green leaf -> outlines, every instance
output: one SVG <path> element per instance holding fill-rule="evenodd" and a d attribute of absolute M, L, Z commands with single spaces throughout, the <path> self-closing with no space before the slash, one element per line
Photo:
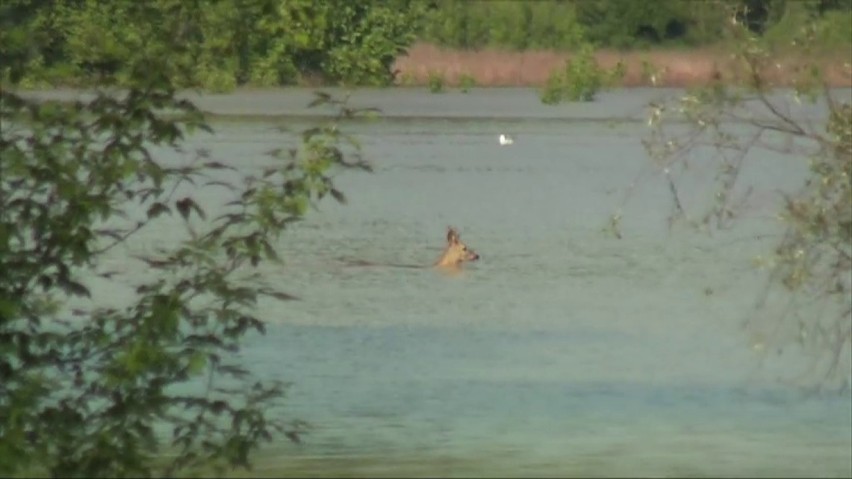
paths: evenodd
<path fill-rule="evenodd" d="M 204 163 L 204 166 L 208 168 L 215 169 L 226 169 L 234 171 L 236 171 L 236 168 L 224 164 L 220 162 L 206 162 L 208 163 Z"/>
<path fill-rule="evenodd" d="M 184 219 L 188 219 L 190 212 L 193 211 L 202 219 L 206 219 L 206 215 L 199 205 L 195 201 L 188 197 L 183 198 L 183 199 L 176 201 L 176 206 L 179 212 Z"/>
<path fill-rule="evenodd" d="M 160 202 L 156 202 L 149 207 L 147 211 L 147 219 L 153 219 L 159 216 L 163 213 L 171 213 L 171 209 L 166 205 Z"/>
<path fill-rule="evenodd" d="M 332 187 L 329 191 L 333 198 L 337 201 L 342 204 L 346 204 L 347 200 L 344 194 L 340 191 Z"/>

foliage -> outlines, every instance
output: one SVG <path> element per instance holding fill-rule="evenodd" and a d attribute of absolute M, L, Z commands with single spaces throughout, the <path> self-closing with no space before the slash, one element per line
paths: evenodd
<path fill-rule="evenodd" d="M 638 2 L 625 2 L 617 0 L 601 0 L 589 2 L 577 2 L 577 14 L 579 22 L 586 27 L 587 35 L 586 40 L 598 45 L 604 45 L 618 48 L 646 46 L 683 35 L 686 21 L 686 12 L 689 6 L 680 1 L 670 1 L 662 0 Z"/>
<path fill-rule="evenodd" d="M 807 48 L 831 52 L 839 48 L 844 49 L 852 55 L 852 22 L 849 17 L 852 13 L 852 1 L 838 2 L 823 2 L 811 0 L 799 2 L 785 2 L 783 9 L 779 9 L 776 22 L 767 27 L 762 37 L 771 49 L 784 51 L 789 49 L 797 39 L 800 34 L 801 26 L 806 25 L 813 29 L 812 38 Z"/>
<path fill-rule="evenodd" d="M 335 4 L 329 15 L 335 35 L 328 43 L 332 45 L 322 63 L 323 71 L 335 81 L 359 85 L 390 85 L 394 79 L 391 70 L 393 62 L 415 39 L 415 27 L 422 5 L 418 2 L 403 1 L 366 3 L 341 0 Z"/>
<path fill-rule="evenodd" d="M 643 84 L 651 84 L 653 87 L 662 82 L 664 75 L 664 70 L 657 67 L 653 62 L 646 60 L 642 60 L 641 65 L 641 78 Z"/>
<path fill-rule="evenodd" d="M 563 73 L 558 70 L 554 70 L 549 76 L 544 86 L 540 92 L 540 101 L 544 104 L 551 105 L 555 105 L 562 102 L 564 93 L 563 82 Z"/>
<path fill-rule="evenodd" d="M 235 358 L 244 337 L 265 328 L 254 307 L 261 298 L 284 301 L 295 298 L 264 282 L 256 270 L 261 263 L 278 261 L 275 245 L 287 226 L 303 217 L 311 204 L 328 196 L 344 201 L 328 175 L 339 167 L 368 168 L 360 159 L 358 143 L 338 129 L 339 120 L 363 113 L 322 93 L 313 104 L 339 107 L 340 117 L 304 132 L 301 144 L 274 150 L 257 170 L 234 168 L 229 158 L 211 158 L 209 151 L 184 152 L 183 145 L 193 132 L 213 133 L 200 111 L 190 102 L 176 97 L 175 83 L 194 85 L 193 58 L 208 61 L 184 41 L 186 21 L 203 14 L 195 3 L 174 0 L 166 17 L 145 1 L 104 5 L 102 25 L 89 31 L 67 30 L 68 38 L 89 39 L 90 45 L 75 51 L 93 65 L 91 74 L 130 86 L 122 93 L 95 92 L 94 99 L 70 103 L 38 102 L 3 87 L 0 96 L 0 332 L 0 475 L 42 473 L 54 476 L 112 477 L 170 475 L 197 467 L 250 467 L 252 452 L 278 432 L 297 440 L 304 425 L 284 422 L 272 409 L 282 397 L 283 384 L 257 381 Z M 7 80 L 13 87 L 28 76 L 32 57 L 50 58 L 49 39 L 42 38 L 26 52 L 15 42 L 0 44 Z M 95 37 L 109 28 L 108 16 L 134 15 L 139 25 L 125 35 L 101 42 Z M 133 251 L 134 242 L 153 230 L 170 232 L 157 250 L 126 256 L 118 247 Z M 105 297 L 96 285 L 100 280 L 131 286 L 127 299 Z M 110 254 L 136 266 L 129 274 L 108 269 Z M 20 29 L 3 35 L 38 39 L 38 33 Z M 165 160 L 159 154 L 167 150 L 187 161 Z M 56 22 L 75 22 L 72 17 L 57 17 Z M 108 57 L 110 65 L 94 65 Z"/>
<path fill-rule="evenodd" d="M 624 72 L 623 64 L 619 63 L 616 67 L 608 71 L 599 66 L 594 55 L 594 50 L 590 44 L 585 44 L 575 56 L 566 62 L 562 70 L 555 69 L 550 75 L 544 88 L 540 93 L 542 103 L 551 105 L 566 101 L 593 101 L 599 91 L 614 84 L 623 78 Z"/>
<path fill-rule="evenodd" d="M 549 0 L 530 2 L 507 0 L 479 1 L 457 0 L 438 0 L 425 18 L 421 40 L 455 48 L 473 49 L 487 47 L 501 47 L 519 50 L 526 49 L 570 49 L 579 45 L 583 35 L 582 28 L 576 19 L 574 5 L 568 2 Z"/>
<path fill-rule="evenodd" d="M 52 0 L 47 2 L 30 2 L 26 0 L 9 0 L 0 6 L 4 27 L 1 40 L 8 43 L 3 51 L 16 57 L 27 57 L 27 77 L 22 85 L 87 85 L 104 83 L 106 77 L 119 86 L 129 86 L 133 72 L 123 68 L 120 60 L 130 53 L 144 52 L 152 56 L 163 52 L 174 39 L 153 34 L 163 22 L 180 24 L 175 33 L 182 39 L 182 51 L 170 50 L 169 60 L 177 66 L 192 66 L 185 76 L 171 78 L 177 86 L 199 85 L 216 91 L 229 90 L 237 85 L 249 83 L 266 86 L 292 84 L 306 78 L 320 77 L 330 83 L 388 85 L 394 80 L 391 68 L 394 60 L 413 42 L 426 6 L 421 2 L 405 0 L 351 2 L 343 0 L 215 0 L 202 3 L 192 0 L 193 9 L 183 8 L 178 0 L 153 0 L 145 2 Z M 3 79 L 19 82 L 0 57 Z"/>
<path fill-rule="evenodd" d="M 740 21 L 729 22 L 725 27 L 732 45 L 738 45 L 734 55 L 745 72 L 746 84 L 729 88 L 720 82 L 711 87 L 693 91 L 673 102 L 652 105 L 651 123 L 653 130 L 645 145 L 655 167 L 662 170 L 667 180 L 675 214 L 673 220 L 686 218 L 699 227 L 730 227 L 746 202 L 748 193 L 738 194 L 739 176 L 754 149 L 766 149 L 808 161 L 810 174 L 797 192 L 785 196 L 780 218 L 783 222 L 784 233 L 773 253 L 759 262 L 770 270 L 767 294 L 784 292 L 790 298 L 785 310 L 769 316 L 754 314 L 748 325 L 755 334 L 755 349 L 782 350 L 793 343 L 815 359 L 813 366 L 823 368 L 816 378 L 815 386 L 833 384 L 848 388 L 850 364 L 852 360 L 852 184 L 852 106 L 847 99 L 842 101 L 823 83 L 818 68 L 807 66 L 798 71 L 792 98 L 773 89 L 766 74 L 774 67 L 766 43 Z M 683 192 L 677 180 L 697 152 L 708 148 L 715 152 L 719 163 L 715 201 L 710 209 L 693 221 L 682 200 Z M 827 113 L 822 122 L 815 124 L 791 115 L 791 104 L 819 101 Z M 796 43 L 803 56 L 814 43 L 817 30 L 805 22 L 797 32 Z M 742 18 L 742 11 L 729 11 L 729 18 Z M 619 216 L 615 214 L 611 224 L 617 229 Z M 852 77 L 852 65 L 846 63 L 846 72 Z M 758 301 L 759 306 L 767 305 L 765 296 Z"/>
<path fill-rule="evenodd" d="M 702 1 L 666 0 L 627 1 L 621 0 L 548 0 L 528 1 L 506 0 L 438 0 L 425 18 L 421 40 L 452 48 L 474 49 L 492 47 L 516 50 L 537 49 L 573 50 L 586 41 L 598 47 L 629 49 L 674 45 L 699 46 L 717 44 L 721 38 L 726 9 L 713 2 Z M 826 45 L 850 44 L 848 13 L 852 8 L 852 2 L 845 0 L 726 0 L 724 5 L 744 7 L 740 9 L 740 20 L 755 33 L 783 39 L 803 13 L 809 19 L 821 19 Z"/>
<path fill-rule="evenodd" d="M 415 76 L 409 72 L 405 72 L 398 76 L 396 80 L 395 84 L 399 86 L 404 86 L 406 87 L 415 85 Z"/>
<path fill-rule="evenodd" d="M 344 138 L 334 124 L 306 131 L 302 148 L 275 152 L 260 176 L 238 174 L 234 168 L 199 151 L 187 165 L 169 166 L 152 156 L 156 147 L 178 148 L 193 129 L 209 130 L 197 108 L 163 88 L 134 89 L 121 99 L 100 94 L 92 102 L 70 104 L 36 103 L 4 90 L 2 98 L 2 167 L 0 179 L 0 328 L 0 416 L 7 418 L 0 428 L 0 470 L 4 475 L 43 466 L 51 475 L 148 476 L 155 472 L 155 459 L 164 452 L 163 439 L 154 431 L 163 424 L 170 428 L 172 460 L 162 466 L 164 475 L 194 465 L 249 466 L 249 453 L 274 433 L 299 434 L 265 412 L 282 393 L 282 385 L 257 382 L 232 358 L 245 334 L 264 331 L 264 322 L 252 312 L 259 298 L 294 299 L 263 282 L 252 270 L 263 261 L 278 261 L 274 244 L 285 227 L 305 214 L 310 203 L 329 194 L 342 201 L 326 172 L 336 166 L 365 166 L 344 162 Z M 124 308 L 100 306 L 98 294 L 86 285 L 99 277 L 119 282 L 121 275 L 104 270 L 103 260 L 115 246 L 129 242 L 142 230 L 170 227 L 176 217 L 186 233 L 171 247 L 133 258 L 152 275 L 148 280 L 130 276 L 122 279 L 136 285 L 133 301 Z M 207 188 L 217 188 L 228 201 L 211 218 L 196 198 Z M 193 394 L 175 386 L 203 381 L 207 384 Z M 163 109 L 182 114 L 174 119 L 163 115 Z"/>
<path fill-rule="evenodd" d="M 55 86 L 83 86 L 107 82 L 126 87 L 134 74 L 117 60 L 128 52 L 143 52 L 152 58 L 162 53 L 172 39 L 156 33 L 164 22 L 178 24 L 175 34 L 181 41 L 181 50 L 168 54 L 175 86 L 197 85 L 213 91 L 226 91 L 240 85 L 273 86 L 323 82 L 332 84 L 384 86 L 394 83 L 393 61 L 417 40 L 455 48 L 551 49 L 570 52 L 589 42 L 596 47 L 639 48 L 657 45 L 708 45 L 720 42 L 724 11 L 710 2 L 685 2 L 681 0 L 649 0 L 641 3 L 616 0 L 545 0 L 530 2 L 511 0 L 369 0 L 354 2 L 343 0 L 191 0 L 192 9 L 183 8 L 179 0 L 153 0 L 142 2 L 83 0 L 7 0 L 0 3 L 0 43 L 10 59 L 0 58 L 0 79 L 28 88 Z M 825 51 L 852 47 L 852 32 L 848 16 L 852 8 L 851 0 L 727 0 L 725 4 L 749 6 L 739 15 L 751 30 L 784 49 L 796 24 L 812 20 Z M 8 67 L 20 58 L 26 58 L 26 77 L 20 80 Z"/>
<path fill-rule="evenodd" d="M 429 89 L 431 93 L 443 93 L 444 91 L 445 79 L 443 73 L 435 71 L 430 71 L 428 77 L 428 81 Z"/>
<path fill-rule="evenodd" d="M 474 78 L 470 75 L 466 74 L 461 74 L 459 80 L 459 86 L 462 92 L 465 93 L 469 92 L 472 88 L 476 86 L 476 82 Z"/>

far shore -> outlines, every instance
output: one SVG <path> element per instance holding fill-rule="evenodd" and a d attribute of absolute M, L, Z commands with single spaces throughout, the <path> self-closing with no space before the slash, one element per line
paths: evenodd
<path fill-rule="evenodd" d="M 395 80 L 390 87 L 427 87 L 436 78 L 444 88 L 495 88 L 516 87 L 537 89 L 543 87 L 554 70 L 562 70 L 572 57 L 572 53 L 547 50 L 516 51 L 493 49 L 471 50 L 448 49 L 425 43 L 418 43 L 411 47 L 406 54 L 397 58 L 391 68 L 395 73 Z M 600 68 L 609 70 L 621 63 L 625 74 L 613 88 L 659 87 L 664 88 L 686 88 L 711 86 L 715 84 L 732 85 L 741 84 L 748 74 L 744 66 L 734 60 L 731 52 L 721 47 L 697 48 L 661 48 L 639 51 L 597 50 L 594 56 Z M 762 73 L 768 88 L 790 88 L 803 81 L 813 81 L 810 66 L 815 65 L 819 68 L 821 83 L 830 88 L 852 88 L 852 49 L 846 48 L 837 51 L 806 57 L 789 55 L 779 55 L 767 61 Z M 269 91 L 295 87 L 313 89 L 337 86 L 326 83 L 320 75 L 305 76 L 295 85 L 268 87 L 246 84 L 237 86 L 236 91 Z M 40 84 L 12 88 L 24 92 L 39 92 L 51 96 L 46 92 L 77 91 L 91 91 L 93 86 Z M 226 93 L 231 91 L 204 91 L 205 95 Z"/>
<path fill-rule="evenodd" d="M 511 86 L 542 87 L 555 68 L 562 68 L 571 57 L 570 53 L 551 51 L 516 51 L 485 49 L 476 51 L 444 49 L 430 44 L 419 43 L 410 48 L 406 55 L 399 57 L 392 68 L 397 71 L 396 84 L 402 86 L 423 86 L 429 84 L 430 76 L 438 76 L 448 87 L 458 87 L 466 77 L 472 78 L 477 87 L 506 87 Z M 623 52 L 601 49 L 595 54 L 600 67 L 609 69 L 622 62 L 626 71 L 621 83 L 623 87 L 651 86 L 664 87 L 695 87 L 711 85 L 715 82 L 736 83 L 744 76 L 744 70 L 731 59 L 731 54 L 719 48 L 698 48 L 694 49 L 659 49 Z M 849 52 L 839 52 L 806 59 L 818 63 L 828 87 L 852 87 L 852 64 Z M 802 70 L 805 58 L 778 55 L 766 69 L 765 76 L 771 86 L 788 87 L 794 86 L 797 79 L 803 77 Z"/>

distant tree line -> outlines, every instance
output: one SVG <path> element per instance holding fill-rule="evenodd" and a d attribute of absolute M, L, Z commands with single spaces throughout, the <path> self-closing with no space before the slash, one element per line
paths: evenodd
<path fill-rule="evenodd" d="M 25 85 L 52 84 L 128 84 L 127 57 L 142 50 L 154 55 L 168 50 L 170 63 L 186 70 L 177 86 L 196 86 L 224 90 L 247 83 L 259 86 L 283 85 L 316 81 L 370 85 L 386 84 L 392 80 L 391 66 L 398 55 L 416 40 L 416 32 L 427 3 L 415 0 L 191 0 L 49 0 L 34 2 L 27 0 L 4 0 L 0 6 L 0 79 Z M 163 45 L 173 40 L 157 36 L 156 25 L 178 12 L 194 12 L 180 19 L 183 26 L 179 33 L 182 50 L 168 49 Z M 6 67 L 22 57 L 26 58 L 26 78 L 15 78 L 22 73 Z M 182 8 L 182 2 L 193 2 L 197 8 Z"/>
<path fill-rule="evenodd" d="M 626 49 L 659 46 L 700 46 L 718 43 L 727 12 L 718 2 L 674 0 L 431 0 L 148 0 L 137 2 L 126 0 L 5 0 L 0 3 L 0 80 L 30 87 L 55 85 L 126 84 L 133 72 L 127 69 L 129 53 L 142 51 L 152 55 L 165 51 L 165 39 L 157 35 L 156 24 L 178 11 L 199 12 L 179 19 L 183 26 L 178 35 L 183 48 L 169 50 L 172 66 L 184 72 L 174 83 L 180 87 L 198 86 L 225 91 L 242 84 L 265 86 L 320 83 L 381 86 L 394 82 L 393 61 L 417 40 L 446 47 L 468 49 L 486 48 L 575 50 L 582 46 Z M 721 0 L 721 4 L 748 6 L 740 19 L 753 32 L 782 44 L 803 24 L 820 25 L 820 43 L 828 48 L 852 43 L 852 0 Z M 26 64 L 26 76 L 11 69 L 11 65 Z M 191 1 L 197 8 L 179 9 L 182 1 Z"/>
<path fill-rule="evenodd" d="M 673 0 L 546 0 L 530 1 L 508 0 L 436 0 L 426 19 L 420 38 L 425 41 L 456 48 L 498 47 L 520 50 L 541 48 L 563 50 L 575 49 L 584 42 L 591 42 L 594 46 L 623 49 L 673 45 L 694 46 L 708 45 L 719 41 L 728 10 L 720 7 L 720 3 L 748 7 L 741 19 L 753 33 L 779 36 L 796 24 L 804 25 L 806 21 L 818 18 L 827 25 L 824 43 L 852 42 L 852 0 L 727 0 L 722 2 Z"/>

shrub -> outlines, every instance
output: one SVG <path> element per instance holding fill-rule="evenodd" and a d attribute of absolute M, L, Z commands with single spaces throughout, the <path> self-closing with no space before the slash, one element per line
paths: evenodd
<path fill-rule="evenodd" d="M 593 47 L 589 44 L 584 44 L 573 58 L 567 61 L 561 70 L 555 70 L 551 73 L 543 90 L 540 94 L 541 101 L 546 104 L 556 104 L 562 101 L 593 101 L 597 93 L 603 89 L 609 87 L 624 76 L 624 66 L 620 63 L 614 68 L 608 71 L 600 67 L 595 59 Z"/>
<path fill-rule="evenodd" d="M 435 93 L 444 93 L 445 78 L 442 72 L 429 72 L 428 80 L 428 84 L 430 92 Z"/>
<path fill-rule="evenodd" d="M 476 86 L 476 82 L 474 78 L 470 75 L 466 74 L 461 74 L 459 82 L 460 88 L 463 93 L 467 93 L 470 89 Z"/>

